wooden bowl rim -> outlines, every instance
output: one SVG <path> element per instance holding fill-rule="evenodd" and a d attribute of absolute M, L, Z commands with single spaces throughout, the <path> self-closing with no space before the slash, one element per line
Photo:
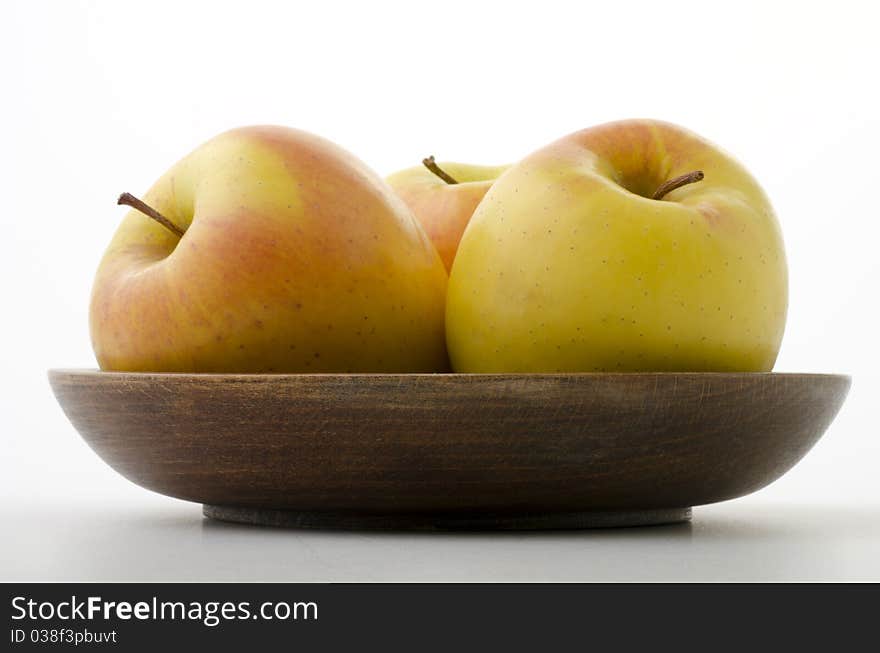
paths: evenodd
<path fill-rule="evenodd" d="M 372 372 L 352 373 L 215 373 L 124 371 L 105 371 L 93 368 L 49 368 L 48 376 L 105 376 L 111 378 L 142 378 L 155 377 L 179 379 L 189 378 L 198 379 L 218 379 L 275 380 L 295 378 L 316 379 L 370 378 L 457 379 L 551 379 L 572 378 L 576 379 L 615 378 L 646 378 L 653 377 L 666 378 L 679 377 L 702 378 L 706 377 L 719 378 L 787 378 L 852 380 L 852 375 L 839 373 L 789 372 L 592 372 L 526 373 L 448 373 L 444 372 L 428 373 L 376 373 Z"/>

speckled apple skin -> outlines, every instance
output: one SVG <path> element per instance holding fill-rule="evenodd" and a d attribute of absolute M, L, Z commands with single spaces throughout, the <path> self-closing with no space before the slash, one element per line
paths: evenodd
<path fill-rule="evenodd" d="M 387 178 L 388 183 L 413 212 L 437 249 L 447 270 L 451 269 L 461 237 L 473 213 L 493 183 L 510 166 L 483 166 L 451 162 L 440 162 L 438 166 L 459 183 L 449 184 L 422 165 L 399 171 Z"/>
<path fill-rule="evenodd" d="M 504 173 L 493 185 L 475 211 L 460 242 L 450 276 L 446 317 L 448 346 L 454 370 L 466 372 L 771 371 L 783 336 L 787 307 L 787 268 L 780 228 L 767 197 L 753 177 L 727 153 L 691 132 L 666 122 L 631 120 L 601 125 L 571 134 L 532 154 Z M 676 189 L 660 200 L 648 199 L 664 181 L 699 169 L 705 180 Z"/>
<path fill-rule="evenodd" d="M 260 125 L 229 131 L 204 144 L 171 168 L 141 199 L 186 231 L 182 239 L 134 209 L 124 217 L 97 270 L 90 305 L 90 333 L 101 370 L 185 372 L 418 372 L 447 370 L 443 320 L 447 275 L 439 256 L 409 209 L 377 175 L 349 153 L 326 140 L 296 129 Z"/>

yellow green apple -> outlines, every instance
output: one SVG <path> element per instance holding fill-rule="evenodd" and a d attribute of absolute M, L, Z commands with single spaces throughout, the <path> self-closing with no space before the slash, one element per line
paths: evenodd
<path fill-rule="evenodd" d="M 447 269 L 451 268 L 461 236 L 475 209 L 495 180 L 509 166 L 485 166 L 451 162 L 436 163 L 432 156 L 423 160 L 423 165 L 406 169 L 393 174 L 387 178 L 389 184 L 411 209 L 436 247 Z"/>
<path fill-rule="evenodd" d="M 127 194 L 119 200 L 134 207 L 123 219 L 100 264 L 93 287 L 90 309 L 90 331 L 96 357 L 102 370 L 203 372 L 421 372 L 447 369 L 443 319 L 447 274 L 432 244 L 407 207 L 377 175 L 349 153 L 326 140 L 298 130 L 259 125 L 229 131 L 204 144 L 172 167 L 140 200 Z"/>
<path fill-rule="evenodd" d="M 671 124 L 646 120 L 627 120 L 585 129 L 558 140 L 525 158 L 497 180 L 476 210 L 462 238 L 450 276 L 447 300 L 447 342 L 454 370 L 468 372 L 765 371 L 773 368 L 783 335 L 787 306 L 787 269 L 780 228 L 767 197 L 754 178 L 727 153 L 692 132 Z"/>

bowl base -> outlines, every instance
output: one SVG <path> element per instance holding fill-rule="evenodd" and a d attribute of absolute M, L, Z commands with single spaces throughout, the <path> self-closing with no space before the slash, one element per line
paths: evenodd
<path fill-rule="evenodd" d="M 559 513 L 375 513 L 332 511 L 303 511 L 224 506 L 203 504 L 203 516 L 216 520 L 262 526 L 310 529 L 349 530 L 446 531 L 467 530 L 516 530 L 581 529 L 644 526 L 684 522 L 691 520 L 691 508 L 569 512 Z"/>

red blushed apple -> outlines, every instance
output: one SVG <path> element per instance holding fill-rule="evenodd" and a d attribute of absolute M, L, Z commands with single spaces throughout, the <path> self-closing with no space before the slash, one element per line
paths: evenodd
<path fill-rule="evenodd" d="M 436 247 L 447 270 L 451 269 L 460 239 L 475 209 L 496 179 L 506 170 L 508 166 L 482 166 L 448 162 L 437 164 L 432 156 L 424 160 L 422 165 L 397 172 L 387 178 L 389 184 L 411 209 Z"/>
<path fill-rule="evenodd" d="M 120 201 L 134 207 L 123 219 L 98 268 L 89 309 L 91 337 L 98 362 L 102 370 L 184 372 L 426 372 L 447 369 L 443 319 L 447 276 L 440 259 L 420 225 L 384 181 L 348 152 L 317 136 L 283 127 L 261 126 L 231 130 L 201 146 L 170 169 L 140 200 L 126 194 Z"/>

